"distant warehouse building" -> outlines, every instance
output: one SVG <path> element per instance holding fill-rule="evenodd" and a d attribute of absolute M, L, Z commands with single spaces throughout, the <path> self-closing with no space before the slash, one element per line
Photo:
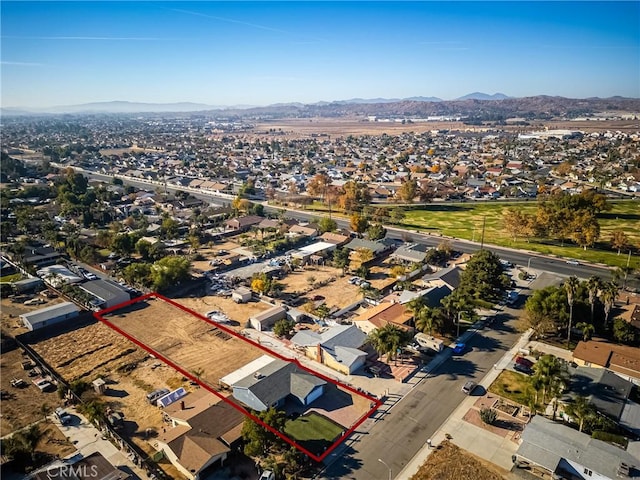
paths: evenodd
<path fill-rule="evenodd" d="M 32 331 L 40 329 L 48 326 L 65 322 L 73 318 L 78 317 L 80 310 L 76 305 L 70 302 L 63 302 L 28 313 L 20 315 L 20 317 L 25 327 Z"/>
<path fill-rule="evenodd" d="M 92 280 L 84 283 L 78 286 L 92 295 L 96 299 L 90 303 L 98 309 L 102 309 L 111 307 L 130 300 L 130 294 L 115 284 L 111 282 L 103 280 Z"/>

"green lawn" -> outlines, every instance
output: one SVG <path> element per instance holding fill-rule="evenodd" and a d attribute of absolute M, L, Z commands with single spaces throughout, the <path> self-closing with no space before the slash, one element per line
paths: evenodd
<path fill-rule="evenodd" d="M 289 420 L 285 425 L 285 433 L 292 439 L 312 453 L 319 455 L 323 452 L 325 448 L 329 447 L 342 432 L 345 428 L 317 412 L 310 412 L 294 420 Z"/>
<path fill-rule="evenodd" d="M 22 274 L 18 272 L 18 273 L 13 274 L 2 277 L 0 277 L 0 283 L 9 283 L 21 280 L 22 276 Z"/>
<path fill-rule="evenodd" d="M 528 388 L 532 388 L 529 385 L 529 376 L 516 372 L 508 370 L 503 370 L 489 388 L 489 392 L 499 395 L 521 405 L 526 405 L 526 392 Z"/>
<path fill-rule="evenodd" d="M 633 201 L 621 201 L 611 202 L 613 209 L 599 215 L 601 230 L 600 241 L 595 248 L 584 250 L 577 246 L 571 245 L 561 246 L 558 242 L 536 241 L 527 242 L 523 240 L 514 241 L 502 226 L 502 216 L 505 209 L 515 207 L 524 212 L 534 214 L 537 208 L 537 201 L 516 203 L 496 202 L 471 202 L 441 205 L 428 205 L 418 210 L 407 211 L 402 227 L 429 233 L 471 240 L 480 241 L 482 236 L 483 222 L 485 222 L 484 242 L 492 244 L 532 251 L 544 254 L 554 255 L 598 263 L 605 263 L 612 266 L 626 266 L 627 256 L 611 250 L 608 244 L 612 231 L 620 228 L 627 234 L 634 245 L 640 245 L 640 203 Z M 631 266 L 640 267 L 640 259 L 631 257 Z"/>

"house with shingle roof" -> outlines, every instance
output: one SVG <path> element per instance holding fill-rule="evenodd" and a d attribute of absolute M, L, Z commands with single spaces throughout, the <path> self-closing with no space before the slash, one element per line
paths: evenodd
<path fill-rule="evenodd" d="M 307 330 L 300 331 L 292 337 L 291 343 L 304 351 L 306 356 L 345 374 L 350 374 L 362 367 L 365 362 L 367 353 L 359 349 L 366 341 L 366 335 L 354 325 L 339 325 L 331 328 L 321 333 Z"/>
<path fill-rule="evenodd" d="M 353 323 L 367 335 L 374 330 L 382 327 L 387 324 L 393 324 L 400 328 L 413 333 L 414 328 L 413 319 L 414 321 L 413 313 L 400 303 L 383 302 L 378 305 L 369 308 L 353 319 Z"/>
<path fill-rule="evenodd" d="M 631 346 L 619 345 L 603 341 L 593 340 L 588 341 L 580 341 L 573 352 L 573 361 L 580 366 L 599 368 L 605 368 L 612 371 L 623 378 L 628 380 L 640 386 L 640 349 Z"/>
<path fill-rule="evenodd" d="M 176 468 L 189 479 L 197 480 L 205 469 L 210 472 L 213 465 L 223 466 L 228 454 L 240 446 L 242 425 L 244 421 L 244 415 L 231 405 L 205 390 L 201 389 L 189 394 L 181 401 L 173 403 L 163 410 L 163 417 L 172 427 L 163 429 L 152 444 L 157 451 L 162 451 Z"/>
<path fill-rule="evenodd" d="M 422 281 L 428 286 L 439 286 L 444 285 L 448 286 L 451 290 L 455 290 L 460 284 L 460 277 L 462 270 L 459 266 L 451 266 L 426 275 L 422 277 Z"/>
<path fill-rule="evenodd" d="M 220 380 L 223 384 L 228 384 L 232 389 L 234 398 L 253 410 L 264 411 L 272 407 L 282 407 L 287 399 L 291 398 L 303 405 L 308 405 L 323 395 L 326 381 L 303 370 L 294 363 L 266 356 L 264 356 Z"/>
<path fill-rule="evenodd" d="M 599 479 L 638 478 L 637 468 L 638 460 L 634 455 L 618 447 L 600 440 L 595 439 L 588 435 L 537 414 L 525 428 L 521 436 L 520 445 L 513 460 L 521 465 L 535 466 L 542 472 L 548 472 L 549 478 L 573 478 L 578 479 L 595 478 Z"/>

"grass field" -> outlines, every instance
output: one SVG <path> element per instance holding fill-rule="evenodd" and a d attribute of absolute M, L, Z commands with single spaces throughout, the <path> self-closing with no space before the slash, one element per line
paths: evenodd
<path fill-rule="evenodd" d="M 13 274 L 2 277 L 0 277 L 0 283 L 9 283 L 13 282 L 18 281 L 22 278 L 22 274 L 18 272 L 18 273 Z"/>
<path fill-rule="evenodd" d="M 489 388 L 489 392 L 494 393 L 521 405 L 526 405 L 526 391 L 530 388 L 529 377 L 520 373 L 508 370 L 503 370 L 498 377 Z"/>
<path fill-rule="evenodd" d="M 623 254 L 619 255 L 608 245 L 613 230 L 621 229 L 627 234 L 631 242 L 636 248 L 640 247 L 640 203 L 632 201 L 611 202 L 613 209 L 599 215 L 601 231 L 600 240 L 595 248 L 584 250 L 580 247 L 573 245 L 562 246 L 558 243 L 549 241 L 535 241 L 527 242 L 523 240 L 514 241 L 503 227 L 502 221 L 503 213 L 507 208 L 515 207 L 524 212 L 534 214 L 537 208 L 537 202 L 504 203 L 500 202 L 468 203 L 439 205 L 428 205 L 418 210 L 407 211 L 403 227 L 443 236 L 460 238 L 479 242 L 482 236 L 483 222 L 485 223 L 484 242 L 491 244 L 527 250 L 597 263 L 603 263 L 613 266 L 625 266 L 627 261 L 627 256 Z M 640 268 L 640 259 L 631 257 L 631 267 Z"/>
<path fill-rule="evenodd" d="M 318 455 L 322 454 L 325 448 L 330 446 L 342 432 L 344 428 L 326 417 L 311 410 L 308 414 L 301 416 L 294 420 L 289 420 L 285 426 L 285 433 L 309 451 Z"/>

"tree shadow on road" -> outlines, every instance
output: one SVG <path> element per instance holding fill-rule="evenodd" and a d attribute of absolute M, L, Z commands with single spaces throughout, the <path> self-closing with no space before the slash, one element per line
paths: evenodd
<path fill-rule="evenodd" d="M 352 446 L 347 446 L 338 456 L 337 460 L 332 464 L 328 466 L 324 472 L 322 472 L 321 477 L 327 479 L 342 479 L 349 478 L 349 475 L 360 469 L 364 463 L 360 459 L 352 458 L 355 451 Z"/>
<path fill-rule="evenodd" d="M 460 357 L 452 357 L 451 359 L 443 363 L 436 371 L 431 373 L 431 376 L 446 376 L 451 380 L 456 380 L 459 378 L 471 377 L 479 370 L 476 364 L 470 361 Z"/>

